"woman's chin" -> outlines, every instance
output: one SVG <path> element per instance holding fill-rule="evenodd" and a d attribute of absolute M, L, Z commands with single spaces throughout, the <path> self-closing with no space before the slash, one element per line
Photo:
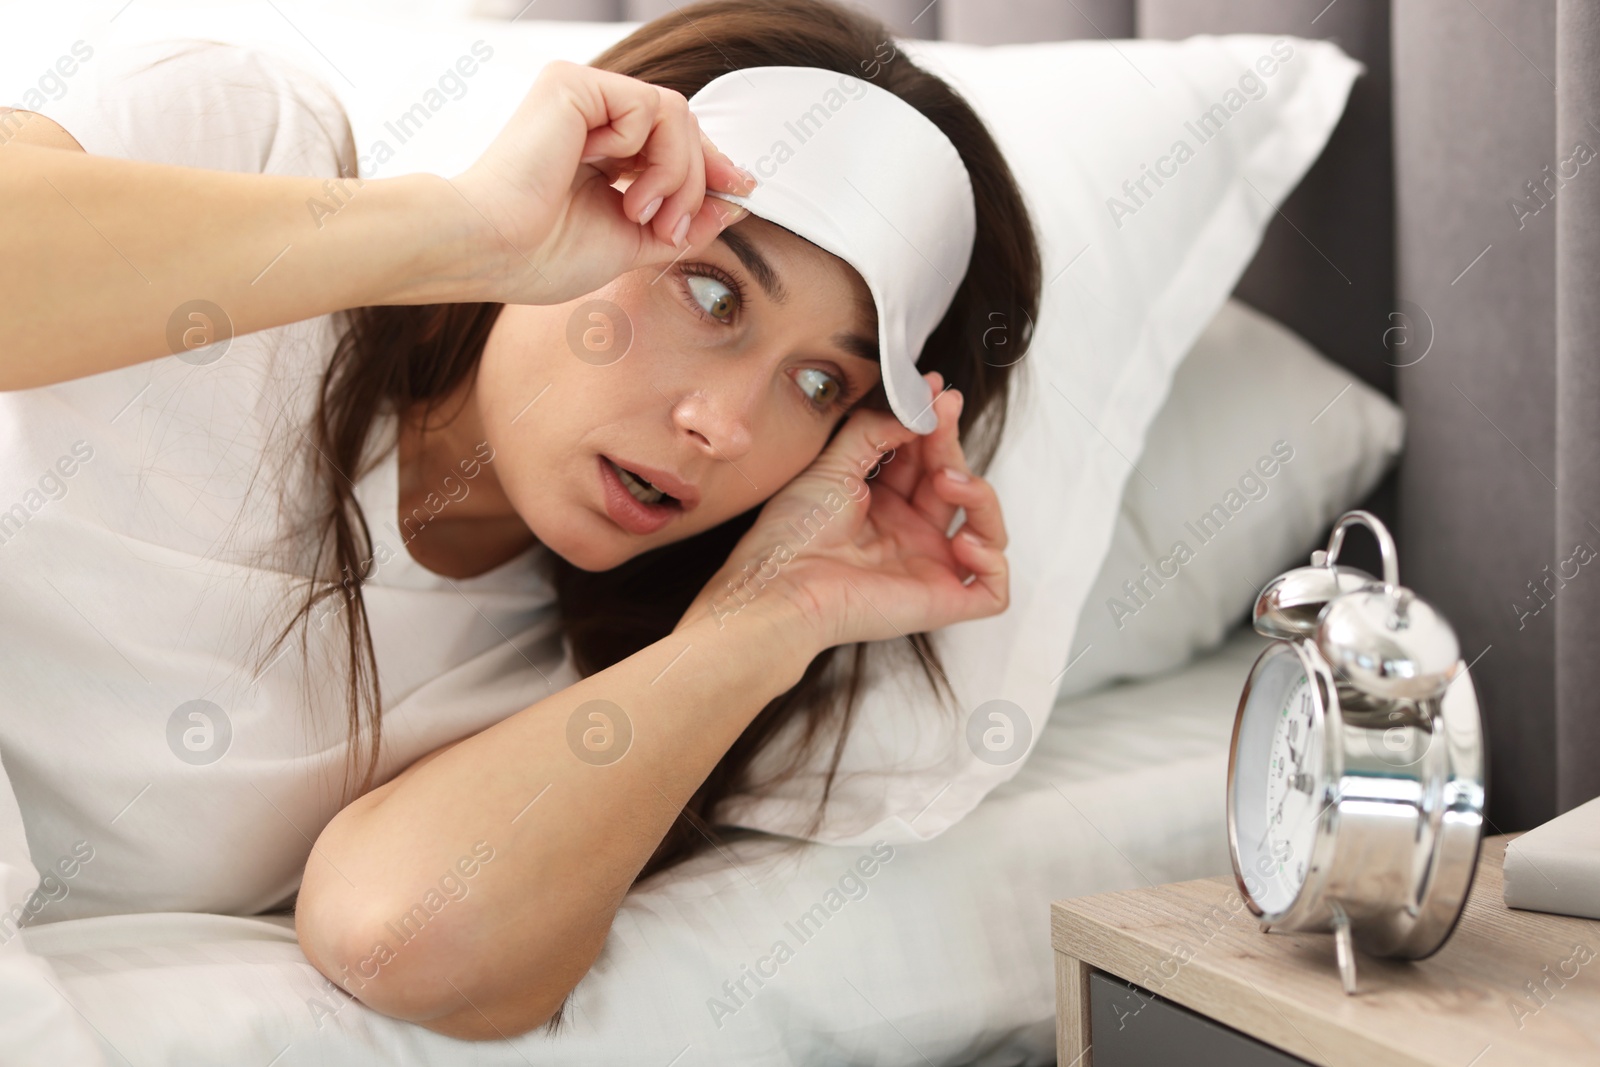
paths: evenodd
<path fill-rule="evenodd" d="M 548 549 L 574 567 L 587 572 L 596 573 L 612 569 L 627 561 L 634 553 L 627 552 L 617 544 L 615 538 L 589 531 L 577 530 L 563 530 L 561 536 L 545 536 L 536 530 L 540 540 Z M 622 536 L 620 531 L 614 531 L 617 535 Z"/>

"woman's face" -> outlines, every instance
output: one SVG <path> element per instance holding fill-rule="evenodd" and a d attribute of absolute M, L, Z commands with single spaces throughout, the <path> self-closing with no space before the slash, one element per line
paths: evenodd
<path fill-rule="evenodd" d="M 581 570 L 607 570 L 651 548 L 677 541 L 720 524 L 769 498 L 814 461 L 847 409 L 880 382 L 874 309 L 867 285 L 847 263 L 772 223 L 750 215 L 725 231 L 722 238 L 671 265 L 629 272 L 581 300 L 550 306 L 508 305 L 500 313 L 484 348 L 471 406 L 494 453 L 493 470 L 510 504 L 539 540 Z M 681 501 L 676 507 L 637 510 L 605 457 L 648 478 Z"/>

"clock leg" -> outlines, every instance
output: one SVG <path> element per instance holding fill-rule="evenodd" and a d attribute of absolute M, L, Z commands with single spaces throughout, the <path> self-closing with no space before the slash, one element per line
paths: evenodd
<path fill-rule="evenodd" d="M 1090 1024 L 1089 976 L 1091 968 L 1081 960 L 1057 951 L 1055 955 L 1057 1038 L 1057 1060 L 1059 1067 L 1091 1067 L 1090 1047 L 1091 1041 Z"/>
<path fill-rule="evenodd" d="M 1357 995 L 1357 983 L 1353 939 L 1349 918 L 1337 901 L 1329 901 L 1333 914 L 1333 930 L 1335 941 L 1337 962 L 1344 991 L 1347 995 Z"/>

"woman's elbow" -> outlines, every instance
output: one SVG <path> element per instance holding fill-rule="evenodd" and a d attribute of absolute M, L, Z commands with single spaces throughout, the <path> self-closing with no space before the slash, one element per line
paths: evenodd
<path fill-rule="evenodd" d="M 555 997 L 531 998 L 526 1005 L 510 1012 L 502 1013 L 494 1018 L 472 1005 L 426 1020 L 418 1021 L 418 1025 L 444 1035 L 466 1040 L 484 1041 L 511 1038 L 540 1027 L 553 1027 L 559 1024 L 570 994 L 570 990 Z"/>
<path fill-rule="evenodd" d="M 409 912 L 380 921 L 368 916 L 337 915 L 302 899 L 296 911 L 296 933 L 303 951 L 321 973 L 374 1011 L 445 1035 L 468 1040 L 489 1040 L 513 1037 L 556 1020 L 576 980 L 553 983 L 497 973 L 477 953 L 465 950 L 460 939 L 434 917 L 433 923 Z"/>

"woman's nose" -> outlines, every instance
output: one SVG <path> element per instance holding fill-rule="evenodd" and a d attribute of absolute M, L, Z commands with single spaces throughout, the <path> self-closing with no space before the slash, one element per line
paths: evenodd
<path fill-rule="evenodd" d="M 714 390 L 696 389 L 683 394 L 673 406 L 673 418 L 677 427 L 712 457 L 735 461 L 749 453 L 753 440 L 753 421 L 755 401 L 752 391 L 729 382 L 723 388 Z"/>

